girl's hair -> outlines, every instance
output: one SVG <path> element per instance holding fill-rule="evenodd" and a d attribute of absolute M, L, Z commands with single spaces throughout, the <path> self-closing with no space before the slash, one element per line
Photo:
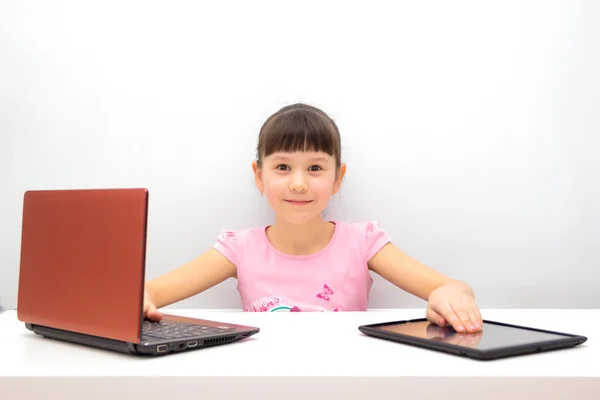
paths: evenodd
<path fill-rule="evenodd" d="M 323 111 L 315 107 L 300 103 L 284 107 L 269 117 L 260 129 L 256 154 L 258 167 L 262 169 L 262 162 L 264 158 L 276 152 L 313 151 L 322 151 L 334 157 L 337 170 L 341 165 L 341 140 L 338 128 L 334 121 Z"/>

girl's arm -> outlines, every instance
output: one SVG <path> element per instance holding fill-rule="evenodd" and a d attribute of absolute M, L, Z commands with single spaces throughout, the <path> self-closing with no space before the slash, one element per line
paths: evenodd
<path fill-rule="evenodd" d="M 204 291 L 228 279 L 236 277 L 236 266 L 219 252 L 212 248 L 197 258 L 184 265 L 146 283 L 145 287 L 147 294 L 150 298 L 152 304 L 158 308 L 163 307 L 187 298 Z"/>
<path fill-rule="evenodd" d="M 413 259 L 391 243 L 388 243 L 368 261 L 369 268 L 382 277 L 398 287 L 428 302 L 427 317 L 433 322 L 444 327 L 447 320 L 458 332 L 479 330 L 482 324 L 481 315 L 475 302 L 472 288 L 464 282 L 453 280 Z"/>

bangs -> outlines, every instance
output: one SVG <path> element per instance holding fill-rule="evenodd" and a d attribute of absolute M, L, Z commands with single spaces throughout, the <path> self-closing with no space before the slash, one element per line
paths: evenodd
<path fill-rule="evenodd" d="M 324 152 L 337 158 L 339 150 L 339 135 L 336 129 L 327 118 L 323 116 L 305 109 L 293 109 L 275 116 L 269 121 L 265 125 L 260 135 L 258 150 L 261 154 L 256 155 L 261 159 L 277 152 L 286 152 L 307 151 Z"/>

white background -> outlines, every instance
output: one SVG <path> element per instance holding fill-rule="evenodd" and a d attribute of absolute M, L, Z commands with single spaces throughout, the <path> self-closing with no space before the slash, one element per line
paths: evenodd
<path fill-rule="evenodd" d="M 348 174 L 340 196 L 333 199 L 326 217 L 351 221 L 377 220 L 399 247 L 429 266 L 473 285 L 481 307 L 505 308 L 518 307 L 600 307 L 599 242 L 600 232 L 600 77 L 600 3 L 591 1 L 416 2 L 282 1 L 159 2 L 155 1 L 11 1 L 0 2 L 0 301 L 6 308 L 16 308 L 23 192 L 29 189 L 147 187 L 151 192 L 147 273 L 149 279 L 187 262 L 210 247 L 221 230 L 263 225 L 273 221 L 269 207 L 254 188 L 251 167 L 259 127 L 273 111 L 299 100 L 323 108 L 340 126 Z M 180 307 L 240 307 L 234 279 L 176 305 Z M 423 302 L 376 278 L 369 306 L 373 308 L 423 306 Z"/>

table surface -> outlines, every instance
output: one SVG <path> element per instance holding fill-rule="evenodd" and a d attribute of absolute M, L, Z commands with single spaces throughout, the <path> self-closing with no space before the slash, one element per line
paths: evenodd
<path fill-rule="evenodd" d="M 0 336 L 3 346 L 0 367 L 0 382 L 20 378 L 34 379 L 43 378 L 174 377 L 221 377 L 236 378 L 261 377 L 280 378 L 285 377 L 380 378 L 384 377 L 445 378 L 585 378 L 600 390 L 600 310 L 482 310 L 484 319 L 587 336 L 589 341 L 575 348 L 489 361 L 479 361 L 387 341 L 366 336 L 358 331 L 358 325 L 424 317 L 424 310 L 406 309 L 360 312 L 324 313 L 248 313 L 230 310 L 166 309 L 167 313 L 260 327 L 261 331 L 252 337 L 236 343 L 156 357 L 143 357 L 118 353 L 44 338 L 27 330 L 22 322 L 18 321 L 15 311 L 5 311 L 0 314 Z"/>

